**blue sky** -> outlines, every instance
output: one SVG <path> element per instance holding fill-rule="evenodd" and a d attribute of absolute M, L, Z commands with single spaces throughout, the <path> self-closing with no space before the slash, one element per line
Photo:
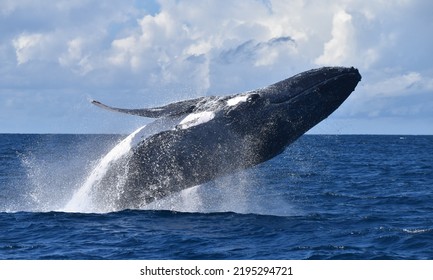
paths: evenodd
<path fill-rule="evenodd" d="M 364 77 L 355 92 L 332 116 L 314 128 L 310 133 L 401 134 L 433 134 L 433 38 L 432 1 L 397 0 L 381 1 L 349 0 L 321 1 L 286 0 L 240 1 L 156 1 L 38 0 L 1 0 L 0 6 L 0 133 L 129 133 L 149 119 L 106 112 L 89 104 L 91 98 L 114 106 L 132 108 L 149 107 L 183 99 L 209 95 L 224 95 L 262 87 L 306 70 L 328 65 L 356 66 Z"/>

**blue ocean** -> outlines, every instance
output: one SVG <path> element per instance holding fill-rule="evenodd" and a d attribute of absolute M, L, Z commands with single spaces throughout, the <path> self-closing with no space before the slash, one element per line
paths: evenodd
<path fill-rule="evenodd" d="M 125 136 L 119 135 L 51 135 L 1 134 L 0 140 L 0 259 L 253 259 L 433 259 L 433 136 L 323 135 L 304 135 L 279 156 L 254 168 L 189 189 L 152 204 L 142 210 L 100 211 L 74 203 L 73 198 L 94 173 L 99 161 Z"/>

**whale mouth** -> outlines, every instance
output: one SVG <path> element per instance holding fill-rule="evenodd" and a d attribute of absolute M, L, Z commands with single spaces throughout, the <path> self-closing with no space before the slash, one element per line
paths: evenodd
<path fill-rule="evenodd" d="M 351 67 L 350 68 L 344 67 L 323 67 L 323 68 L 312 70 L 299 74 L 279 83 L 269 86 L 270 89 L 275 88 L 275 92 L 279 92 L 281 94 L 273 93 L 269 96 L 269 102 L 272 104 L 279 104 L 289 102 L 300 96 L 314 92 L 320 94 L 326 94 L 327 90 L 324 90 L 331 87 L 340 89 L 337 94 L 347 95 L 354 90 L 357 84 L 361 79 L 361 76 L 357 68 Z M 282 95 L 281 92 L 285 92 Z"/>

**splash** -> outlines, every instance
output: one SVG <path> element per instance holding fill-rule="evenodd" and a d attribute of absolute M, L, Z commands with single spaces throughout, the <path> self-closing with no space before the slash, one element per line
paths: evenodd
<path fill-rule="evenodd" d="M 130 156 L 132 149 L 140 142 L 150 136 L 162 131 L 174 128 L 179 122 L 179 118 L 173 118 L 169 119 L 158 119 L 153 122 L 139 128 L 116 145 L 113 149 L 100 159 L 96 165 L 78 188 L 70 200 L 62 207 L 58 211 L 71 212 L 100 213 L 117 211 L 115 201 L 122 195 L 123 187 L 128 175 L 128 156 Z"/>
<path fill-rule="evenodd" d="M 300 214 L 299 209 L 295 209 L 291 203 L 281 197 L 281 193 L 273 191 L 262 185 L 257 177 L 261 173 L 256 169 L 243 171 L 217 179 L 211 182 L 188 189 L 153 202 L 145 206 L 142 210 L 167 210 L 181 212 L 215 213 L 220 212 L 232 212 L 242 214 L 252 214 L 282 216 L 291 216 L 295 214 Z"/>
<path fill-rule="evenodd" d="M 16 188 L 22 188 L 21 192 L 16 191 L 14 195 L 4 207 L 8 211 L 23 211 L 42 212 L 53 211 L 95 213 L 104 213 L 118 211 L 116 200 L 121 196 L 128 174 L 128 161 L 134 147 L 146 138 L 160 131 L 175 128 L 183 118 L 172 121 L 156 121 L 138 129 L 121 141 L 118 137 L 109 139 L 105 137 L 103 141 L 95 137 L 67 136 L 43 136 L 42 141 L 20 156 L 21 164 L 25 171 L 26 176 Z M 183 190 L 144 206 L 142 210 L 168 210 L 182 212 L 192 212 L 203 213 L 224 212 L 249 213 L 269 215 L 291 215 L 294 211 L 289 204 L 272 191 L 268 191 L 267 183 L 262 180 L 263 174 L 269 171 L 258 168 L 254 168 L 214 180 L 208 183 Z"/>
<path fill-rule="evenodd" d="M 226 176 L 205 184 L 186 189 L 144 206 L 142 210 L 169 210 L 183 212 L 199 212 L 203 213 L 220 212 L 252 213 L 259 214 L 284 216 L 293 213 L 293 209 L 278 197 L 269 197 L 268 192 L 263 190 L 255 176 L 257 169 L 253 169 Z M 129 172 L 129 159 L 135 146 L 146 138 L 159 132 L 176 128 L 185 120 L 185 116 L 176 118 L 158 119 L 147 125 L 139 128 L 120 142 L 96 163 L 87 176 L 83 179 L 70 199 L 56 210 L 67 212 L 100 213 L 119 211 L 117 206 L 119 200 L 122 196 Z"/>
<path fill-rule="evenodd" d="M 248 213 L 284 216 L 291 215 L 295 212 L 291 205 L 281 199 L 277 194 L 273 196 L 261 184 L 256 174 L 260 175 L 259 169 L 255 168 L 220 178 L 205 184 L 186 189 L 144 206 L 142 210 L 168 210 L 182 212 L 197 212 L 201 213 L 224 212 Z M 141 127 L 116 145 L 112 150 L 102 157 L 65 206 L 57 210 L 68 212 L 103 213 L 117 211 L 116 202 L 122 194 L 124 185 L 128 175 L 128 158 L 131 154 L 133 148 L 141 141 L 159 131 L 169 128 L 174 128 L 182 119 L 170 122 L 164 121 L 157 121 L 146 126 Z"/>
<path fill-rule="evenodd" d="M 104 205 L 95 201 L 93 195 L 94 188 L 103 180 L 112 165 L 128 155 L 132 147 L 136 145 L 144 136 L 143 132 L 145 127 L 144 125 L 131 134 L 114 147 L 111 151 L 102 158 L 83 184 L 73 196 L 71 200 L 60 210 L 67 212 L 108 212 L 114 210 L 112 205 Z M 118 187 L 120 187 L 122 180 L 117 181 Z"/>
<path fill-rule="evenodd" d="M 13 191 L 8 199 L 11 211 L 24 211 L 41 212 L 54 211 L 63 207 L 70 198 L 77 185 L 86 177 L 89 164 L 95 161 L 98 151 L 102 152 L 106 151 L 106 141 L 113 142 L 105 138 L 105 142 L 99 143 L 99 147 L 95 149 L 93 140 L 86 136 L 72 135 L 33 135 L 21 140 L 16 141 L 24 143 L 21 151 L 17 152 L 17 159 L 20 168 L 16 171 L 23 176 L 15 176 L 10 182 L 9 188 Z"/>

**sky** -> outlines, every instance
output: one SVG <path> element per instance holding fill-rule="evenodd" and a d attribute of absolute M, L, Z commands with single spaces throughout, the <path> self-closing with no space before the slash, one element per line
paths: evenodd
<path fill-rule="evenodd" d="M 138 108 L 153 107 L 176 101 L 203 96 L 232 94 L 266 86 L 304 71 L 324 66 L 353 66 L 358 68 L 363 78 L 354 92 L 344 104 L 327 119 L 312 129 L 309 133 L 330 134 L 433 134 L 433 16 L 433 0 L 407 0 L 370 1 L 366 0 L 245 0 L 241 1 L 221 0 L 216 1 L 204 0 L 115 0 L 109 1 L 87 0 L 1 0 L 0 5 L 0 133 L 129 133 L 146 123 L 149 119 L 104 111 L 90 104 L 89 100 L 95 99 L 115 107 Z"/>

